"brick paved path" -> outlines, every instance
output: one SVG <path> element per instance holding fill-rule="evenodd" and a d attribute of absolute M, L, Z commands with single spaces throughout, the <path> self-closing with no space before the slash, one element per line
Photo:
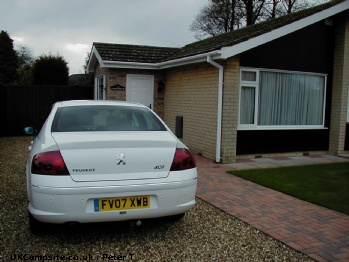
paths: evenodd
<path fill-rule="evenodd" d="M 225 172 L 233 168 L 226 165 L 214 163 L 210 160 L 197 156 L 197 162 L 199 178 L 197 196 L 233 216 L 249 224 L 259 230 L 318 261 L 349 261 L 349 216 L 300 200 L 231 175 Z"/>

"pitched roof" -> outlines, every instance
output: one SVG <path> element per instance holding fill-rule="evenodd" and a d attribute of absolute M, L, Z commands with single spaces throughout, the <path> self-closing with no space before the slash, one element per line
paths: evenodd
<path fill-rule="evenodd" d="M 108 61 L 138 62 L 143 63 L 156 63 L 163 60 L 172 55 L 180 50 L 179 48 L 158 47 L 152 46 L 130 45 L 119 44 L 101 43 L 93 43 L 93 46 L 97 49 L 99 54 L 103 60 Z"/>
<path fill-rule="evenodd" d="M 211 51 L 220 49 L 223 47 L 232 46 L 250 39 L 261 35 L 294 22 L 329 8 L 342 2 L 345 0 L 336 0 L 330 2 L 307 9 L 296 12 L 280 17 L 246 27 L 226 33 L 187 45 L 180 49 L 180 51 L 167 58 L 168 60 L 175 59 L 183 57 L 190 56 L 202 53 L 206 53 Z"/>
<path fill-rule="evenodd" d="M 283 29 L 296 23 L 302 22 L 309 17 L 316 14 L 331 8 L 344 2 L 349 3 L 349 0 L 332 0 L 330 2 L 284 16 L 246 27 L 193 43 L 187 45 L 181 48 L 158 47 L 152 46 L 130 45 L 119 44 L 97 43 L 92 43 L 101 59 L 100 63 L 104 61 L 109 66 L 114 62 L 128 64 L 134 63 L 154 65 L 161 63 L 168 63 L 177 60 L 185 60 L 188 58 L 195 57 L 225 48 L 237 47 L 241 44 L 246 46 L 247 41 L 258 39 L 257 45 L 263 44 L 263 41 L 260 41 L 259 38 L 281 29 Z M 334 11 L 333 14 L 343 11 L 343 9 L 348 9 L 348 4 L 342 9 Z M 222 59 L 228 55 L 228 56 L 236 51 L 220 55 Z M 298 29 L 293 28 L 288 31 L 285 30 L 286 34 Z M 239 52 L 247 49 L 245 47 L 241 49 L 236 48 Z M 322 15 L 319 19 L 324 19 L 322 16 Z M 283 35 L 279 33 L 278 37 Z"/>

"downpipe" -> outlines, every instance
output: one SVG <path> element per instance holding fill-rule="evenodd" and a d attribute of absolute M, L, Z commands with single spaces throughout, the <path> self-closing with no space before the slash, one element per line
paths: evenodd
<path fill-rule="evenodd" d="M 216 139 L 216 157 L 215 162 L 217 163 L 221 162 L 221 140 L 222 120 L 222 113 L 223 93 L 223 73 L 224 67 L 221 65 L 217 63 L 212 60 L 211 56 L 207 56 L 207 62 L 219 69 L 218 90 L 218 103 L 217 118 Z"/>

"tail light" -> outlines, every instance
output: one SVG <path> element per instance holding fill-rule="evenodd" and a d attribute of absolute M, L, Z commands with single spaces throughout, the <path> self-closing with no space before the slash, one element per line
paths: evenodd
<path fill-rule="evenodd" d="M 69 175 L 69 172 L 66 166 L 60 151 L 49 151 L 51 152 L 40 153 L 34 156 L 33 161 L 32 159 L 31 173 L 35 174 L 46 175 Z"/>
<path fill-rule="evenodd" d="M 177 148 L 175 154 L 171 167 L 170 171 L 177 171 L 189 169 L 197 167 L 196 166 L 196 162 L 193 154 L 191 154 L 188 150 L 181 148 Z"/>

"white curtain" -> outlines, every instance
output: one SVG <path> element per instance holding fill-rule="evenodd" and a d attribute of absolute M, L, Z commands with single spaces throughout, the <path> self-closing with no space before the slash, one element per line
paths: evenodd
<path fill-rule="evenodd" d="M 240 118 L 240 124 L 254 124 L 255 104 L 255 87 L 247 86 L 242 86 L 241 89 L 241 97 Z"/>
<path fill-rule="evenodd" d="M 325 78 L 322 76 L 313 75 L 295 74 L 268 72 L 260 72 L 259 100 L 258 121 L 258 125 L 264 126 L 287 125 L 323 125 L 323 107 L 325 83 Z"/>

